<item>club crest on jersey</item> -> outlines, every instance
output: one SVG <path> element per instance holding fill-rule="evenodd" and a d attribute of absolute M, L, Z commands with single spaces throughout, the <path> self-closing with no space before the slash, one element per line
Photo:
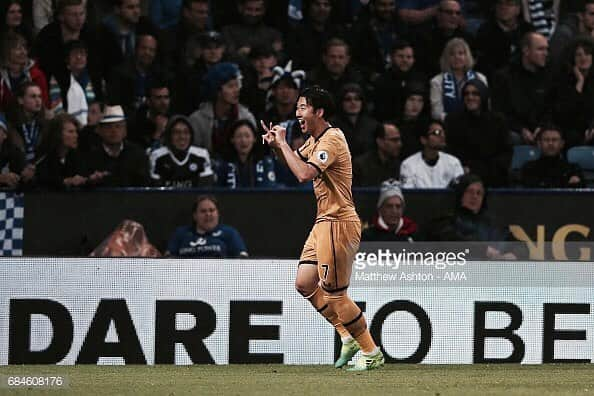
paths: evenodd
<path fill-rule="evenodd" d="M 316 154 L 319 161 L 323 163 L 326 163 L 328 159 L 328 154 L 327 152 L 322 150 L 323 151 L 318 151 Z"/>
<path fill-rule="evenodd" d="M 189 167 L 189 170 L 193 172 L 196 172 L 198 169 L 198 165 L 195 163 L 191 163 Z"/>
<path fill-rule="evenodd" d="M 205 238 L 199 237 L 196 241 L 188 243 L 193 247 L 198 246 L 202 246 L 206 244 L 206 242 L 207 242 Z"/>

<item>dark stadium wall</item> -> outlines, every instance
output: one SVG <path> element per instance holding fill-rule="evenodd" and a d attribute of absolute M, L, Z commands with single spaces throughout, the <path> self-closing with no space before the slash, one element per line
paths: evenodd
<path fill-rule="evenodd" d="M 124 219 L 132 219 L 144 225 L 148 238 L 160 251 L 164 252 L 168 239 L 176 227 L 190 223 L 192 202 L 199 192 L 187 191 L 182 192 L 133 190 L 129 191 L 106 191 L 66 193 L 25 193 L 24 254 L 35 256 L 86 256 L 94 248 Z M 310 191 L 235 191 L 221 191 L 216 193 L 222 208 L 222 222 L 236 227 L 243 236 L 252 257 L 297 258 L 315 217 L 315 201 Z M 498 226 L 511 226 L 516 238 L 531 240 L 534 245 L 555 239 L 573 241 L 593 240 L 594 211 L 590 209 L 594 191 L 567 192 L 502 190 L 490 192 L 488 198 L 489 210 Z M 453 195 L 445 191 L 410 191 L 405 193 L 407 215 L 421 225 L 452 208 Z M 377 190 L 359 190 L 354 193 L 358 212 L 366 223 L 375 211 Z"/>

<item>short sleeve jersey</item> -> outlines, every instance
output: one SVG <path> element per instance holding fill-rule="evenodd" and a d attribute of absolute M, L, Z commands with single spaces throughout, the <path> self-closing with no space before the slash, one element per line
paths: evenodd
<path fill-rule="evenodd" d="M 316 223 L 322 221 L 359 221 L 354 205 L 351 188 L 352 184 L 352 170 L 351 155 L 343 132 L 337 128 L 329 127 L 317 138 L 309 137 L 302 147 L 296 151 L 303 161 L 315 167 L 320 172 L 313 182 L 317 205 Z"/>

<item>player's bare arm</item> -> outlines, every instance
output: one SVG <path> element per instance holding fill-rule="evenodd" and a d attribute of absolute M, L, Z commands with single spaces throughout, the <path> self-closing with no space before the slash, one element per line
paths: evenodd
<path fill-rule="evenodd" d="M 286 141 L 286 129 L 278 125 L 276 125 L 271 128 L 266 126 L 264 122 L 261 122 L 262 126 L 266 132 L 266 133 L 263 137 L 264 142 L 274 149 L 278 156 L 283 160 L 300 183 L 309 182 L 319 175 L 318 170 L 310 164 L 303 162 L 296 152 L 294 152 Z"/>

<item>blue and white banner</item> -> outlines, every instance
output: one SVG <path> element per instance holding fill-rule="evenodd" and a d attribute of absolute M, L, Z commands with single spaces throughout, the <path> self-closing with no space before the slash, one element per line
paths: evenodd
<path fill-rule="evenodd" d="M 0 194 L 0 237 L 1 245 L 0 256 L 23 256 L 23 233 L 24 211 L 24 195 L 11 192 L 4 192 Z"/>

